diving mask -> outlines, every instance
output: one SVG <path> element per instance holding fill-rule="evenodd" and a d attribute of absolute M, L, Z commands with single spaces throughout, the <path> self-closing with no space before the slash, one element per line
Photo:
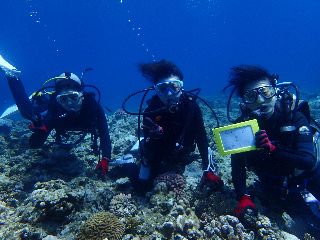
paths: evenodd
<path fill-rule="evenodd" d="M 65 110 L 70 111 L 75 111 L 75 112 L 80 110 L 83 100 L 83 94 L 82 92 L 74 91 L 69 91 L 71 90 L 64 92 L 56 96 L 56 100 Z"/>
<path fill-rule="evenodd" d="M 258 95 L 259 95 L 266 99 L 269 99 L 275 96 L 276 92 L 276 91 L 275 87 L 271 85 L 266 85 L 268 86 L 264 86 L 253 89 L 248 91 L 243 94 L 242 98 L 244 103 L 249 104 L 255 103 L 257 101 Z"/>
<path fill-rule="evenodd" d="M 183 82 L 178 78 L 175 76 L 174 76 L 158 83 L 154 86 L 155 89 L 159 95 L 176 95 L 181 92 L 183 86 Z"/>

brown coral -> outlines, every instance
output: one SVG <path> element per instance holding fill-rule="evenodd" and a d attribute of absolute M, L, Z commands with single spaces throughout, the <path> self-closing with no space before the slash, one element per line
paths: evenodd
<path fill-rule="evenodd" d="M 107 212 L 100 212 L 95 214 L 84 223 L 80 229 L 80 231 L 77 237 L 77 240 L 101 240 L 105 239 L 112 240 L 119 240 L 122 238 L 125 229 L 123 224 L 119 221 L 117 217 L 111 213 Z"/>
<path fill-rule="evenodd" d="M 165 183 L 169 191 L 173 191 L 176 195 L 177 198 L 181 198 L 184 194 L 184 190 L 186 183 L 186 182 L 183 176 L 179 174 L 173 173 L 165 173 L 156 177 L 154 181 L 154 185 L 155 185 L 162 182 Z"/>

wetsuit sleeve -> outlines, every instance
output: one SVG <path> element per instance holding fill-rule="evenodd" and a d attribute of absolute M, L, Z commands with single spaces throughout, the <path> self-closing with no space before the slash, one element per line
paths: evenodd
<path fill-rule="evenodd" d="M 33 122 L 35 129 L 31 136 L 30 135 L 29 144 L 32 149 L 33 148 L 39 148 L 44 144 L 48 137 L 50 133 L 54 127 L 55 120 L 49 107 L 48 111 L 39 119 L 38 120 Z M 42 127 L 46 126 L 47 131 L 40 131 L 36 128 Z"/>
<path fill-rule="evenodd" d="M 30 120 L 38 127 L 45 123 L 40 119 L 38 119 L 34 113 L 34 109 L 33 105 L 29 99 L 28 95 L 27 95 L 24 87 L 22 81 L 18 78 L 10 76 L 7 76 L 8 84 L 16 104 L 22 116 L 26 119 Z M 46 132 L 35 130 L 30 137 L 29 142 L 29 144 L 31 148 L 38 148 L 42 146 L 46 140 L 51 130 L 50 130 Z"/>
<path fill-rule="evenodd" d="M 232 170 L 231 174 L 232 176 L 232 180 L 235 190 L 237 197 L 238 198 L 239 198 L 245 194 L 246 194 L 246 156 L 242 153 L 243 154 L 239 153 L 240 154 L 232 154 L 231 157 L 231 166 Z"/>
<path fill-rule="evenodd" d="M 302 114 L 298 112 L 295 118 L 294 124 L 297 128 L 296 135 L 295 133 L 293 145 L 291 148 L 281 146 L 277 146 L 276 151 L 271 156 L 280 161 L 284 161 L 286 165 L 295 167 L 301 170 L 311 170 L 315 166 L 316 162 L 313 145 L 313 139 L 312 132 L 304 131 L 300 130 L 306 127 L 310 130 L 310 126 L 306 118 Z"/>
<path fill-rule="evenodd" d="M 202 161 L 202 167 L 204 171 L 207 168 L 208 164 L 208 146 L 209 146 L 205 128 L 204 125 L 202 114 L 200 108 L 196 103 L 194 108 L 196 121 L 196 127 L 195 125 L 196 135 L 196 142 Z"/>
<path fill-rule="evenodd" d="M 35 121 L 36 118 L 33 113 L 33 106 L 26 92 L 22 82 L 19 78 L 14 77 L 10 76 L 7 76 L 8 84 L 16 104 L 23 118 L 28 119 L 28 120 Z"/>
<path fill-rule="evenodd" d="M 111 159 L 111 143 L 108 126 L 107 120 L 103 109 L 101 105 L 99 104 L 98 103 L 97 114 L 97 125 L 98 133 L 100 141 L 100 147 L 102 151 L 102 156 Z"/>

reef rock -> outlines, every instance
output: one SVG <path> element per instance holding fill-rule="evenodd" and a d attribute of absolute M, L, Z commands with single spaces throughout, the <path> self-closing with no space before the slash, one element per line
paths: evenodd
<path fill-rule="evenodd" d="M 119 194 L 114 196 L 111 200 L 109 209 L 111 210 L 109 211 L 119 217 L 131 217 L 136 215 L 137 211 L 137 205 L 136 207 L 135 202 L 132 198 L 131 194 L 125 194 L 121 193 Z"/>
<path fill-rule="evenodd" d="M 22 211 L 21 217 L 22 221 L 31 222 L 36 222 L 48 220 L 53 221 L 58 221 L 65 220 L 68 215 L 74 210 L 81 200 L 81 196 L 76 192 L 71 189 L 64 181 L 60 180 L 53 180 L 48 182 L 38 183 L 35 185 L 35 189 L 26 200 L 26 205 Z"/>

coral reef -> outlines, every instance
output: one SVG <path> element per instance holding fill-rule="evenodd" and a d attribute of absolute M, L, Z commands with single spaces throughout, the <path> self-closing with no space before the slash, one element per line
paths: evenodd
<path fill-rule="evenodd" d="M 119 217 L 132 217 L 136 215 L 137 211 L 138 210 L 134 200 L 132 198 L 131 194 L 125 194 L 121 193 L 119 194 L 114 196 L 111 201 L 110 204 L 109 208 L 111 213 L 112 213 Z"/>
<path fill-rule="evenodd" d="M 70 213 L 74 210 L 79 203 L 81 199 L 78 192 L 73 192 L 66 184 L 63 180 L 54 180 L 42 183 L 38 183 L 35 185 L 35 189 L 25 201 L 26 203 L 21 211 L 21 220 L 24 222 L 35 222 L 44 221 L 50 219 L 50 221 L 58 221 L 65 220 Z"/>
<path fill-rule="evenodd" d="M 176 197 L 176 195 L 172 192 L 173 191 L 169 192 L 167 187 L 165 183 L 159 183 L 159 185 L 158 183 L 152 192 L 151 191 L 150 199 L 150 203 L 153 208 L 156 209 L 155 211 L 160 213 L 163 214 L 170 212 L 175 203 Z"/>
<path fill-rule="evenodd" d="M 120 157 L 122 154 L 130 150 L 137 140 L 136 133 L 136 117 L 128 115 L 123 112 L 123 110 L 119 109 L 112 115 L 108 117 L 108 121 L 110 128 L 110 136 L 113 141 L 112 142 L 112 153 L 114 158 Z"/>
<path fill-rule="evenodd" d="M 124 233 L 124 225 L 112 214 L 108 212 L 100 212 L 95 214 L 83 224 L 77 237 L 77 240 L 101 240 L 105 239 L 112 240 L 117 240 L 121 239 Z"/>
<path fill-rule="evenodd" d="M 177 198 L 181 198 L 184 194 L 184 189 L 186 185 L 186 182 L 183 176 L 179 174 L 171 173 L 165 173 L 156 177 L 154 181 L 154 185 L 156 185 L 160 183 L 164 183 L 165 184 L 169 191 L 173 191 L 175 194 Z"/>
<path fill-rule="evenodd" d="M 244 227 L 239 221 L 237 218 L 229 215 L 223 215 L 208 221 L 203 221 L 202 223 L 206 238 L 211 239 L 233 239 L 237 240 L 244 239 L 248 240 L 250 239 L 254 239 L 255 236 L 253 231 L 247 232 L 246 232 Z"/>
<path fill-rule="evenodd" d="M 269 214 L 255 198 L 256 205 L 260 213 L 256 216 L 249 214 L 240 220 L 233 216 L 233 209 L 237 203 L 231 182 L 230 157 L 220 157 L 216 150 L 210 129 L 215 126 L 211 113 L 201 105 L 210 144 L 214 151 L 214 157 L 217 163 L 217 168 L 225 183 L 225 190 L 221 192 L 200 192 L 198 186 L 202 173 L 201 159 L 197 150 L 192 156 L 193 162 L 187 166 L 183 176 L 175 174 L 160 175 L 155 181 L 154 189 L 145 196 L 141 196 L 134 192 L 128 178 L 113 179 L 109 173 L 104 180 L 95 176 L 94 167 L 98 159 L 92 152 L 90 137 L 86 137 L 83 142 L 64 154 L 63 150 L 49 144 L 40 149 L 29 149 L 28 142 L 30 134 L 27 121 L 12 121 L 10 132 L 6 132 L 6 136 L 0 136 L 0 239 L 12 240 L 23 239 L 69 240 L 80 239 L 124 239 L 128 240 L 179 239 L 192 240 L 219 239 L 297 239 L 293 234 L 298 221 L 287 214 Z M 116 158 L 126 153 L 136 141 L 136 117 L 129 116 L 120 111 L 108 116 L 113 149 L 112 158 Z M 209 103 L 213 105 L 222 124 L 226 124 L 224 99 L 219 96 L 209 98 Z M 316 109 L 320 102 L 318 95 L 309 99 L 315 119 L 320 119 L 320 112 Z M 250 173 L 247 185 L 252 186 L 256 176 Z M 305 233 L 304 239 L 309 240 L 316 239 L 312 233 Z M 100 235 L 112 228 L 109 236 Z M 299 238 L 303 239 L 304 232 Z M 236 116 L 235 111 L 231 116 Z M 52 144 L 52 136 L 49 140 Z"/>
<path fill-rule="evenodd" d="M 211 217 L 211 218 L 220 216 L 221 215 L 231 215 L 233 214 L 234 206 L 236 206 L 236 200 L 229 194 L 227 193 L 215 192 L 208 196 L 204 195 L 198 194 L 194 196 L 194 201 L 195 211 L 198 216 L 202 216 L 203 214 L 207 217 Z"/>

